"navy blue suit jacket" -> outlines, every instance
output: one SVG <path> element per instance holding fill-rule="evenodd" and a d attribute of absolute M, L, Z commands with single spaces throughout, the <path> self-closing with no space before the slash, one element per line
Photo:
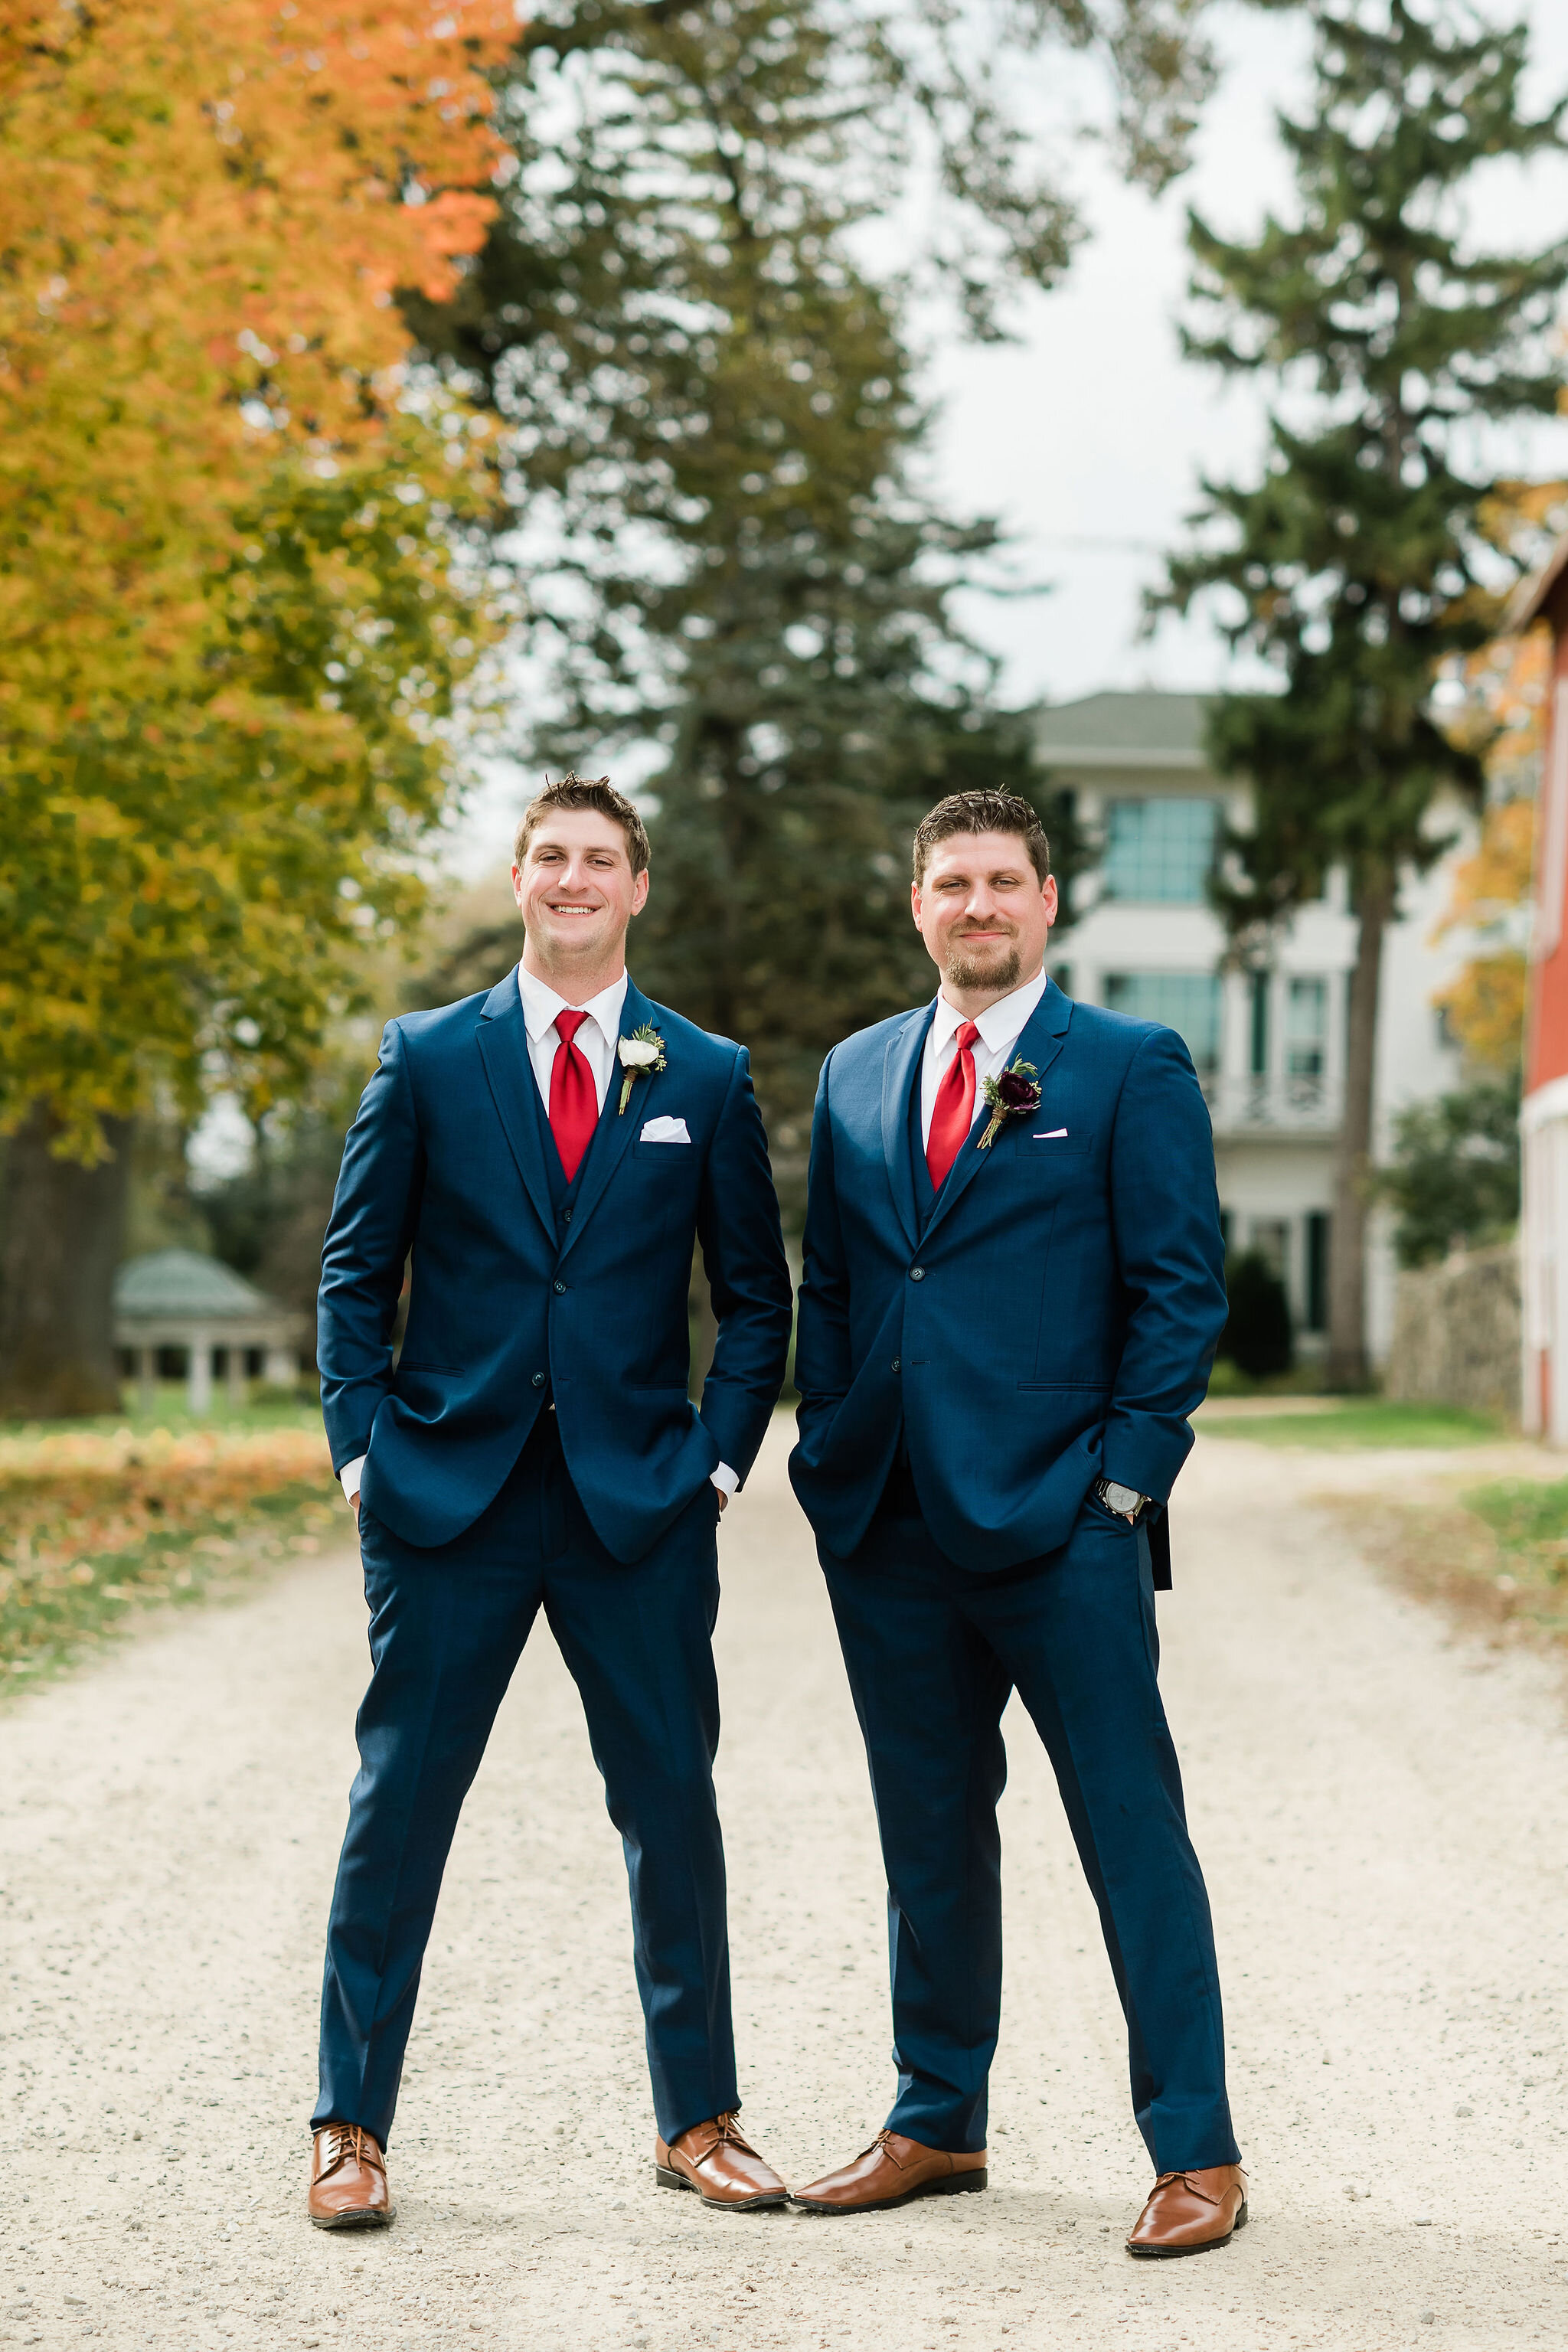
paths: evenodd
<path fill-rule="evenodd" d="M 1043 1095 L 1038 1113 L 1007 1122 L 989 1150 L 979 1150 L 984 1108 L 922 1224 L 911 1151 L 910 1108 L 934 1004 L 885 1022 L 838 1045 L 824 1065 L 815 1112 L 795 1361 L 800 1440 L 790 1463 L 795 1489 L 826 1549 L 846 1558 L 862 1540 L 905 1432 L 921 1507 L 942 1550 L 973 1572 L 999 1571 L 1064 1544 L 1090 1485 L 1102 1475 L 1164 1502 L 1193 1440 L 1186 1416 L 1201 1400 L 1226 1310 L 1211 1124 L 1185 1044 L 1171 1030 L 1070 1001 L 1049 983 L 1014 1054 L 1036 1066 Z"/>
<path fill-rule="evenodd" d="M 665 1041 L 666 1070 L 637 1080 L 623 1117 L 618 1067 L 563 1218 L 556 1211 L 565 1186 L 539 1105 L 515 970 L 487 994 L 390 1022 L 346 1145 L 324 1249 L 319 1306 L 321 1392 L 335 1469 L 364 1453 L 363 1503 L 411 1545 L 447 1544 L 481 1514 L 503 1484 L 542 1409 L 554 1402 L 567 1467 L 595 1530 L 617 1559 L 639 1559 L 724 1460 L 743 1477 L 753 1461 L 783 1381 L 791 1319 L 791 1286 L 764 1134 L 743 1048 L 705 1033 L 627 984 L 621 1034 L 651 1022 Z M 720 1331 L 700 1409 L 689 1402 L 688 1292 L 694 1239 L 700 1239 Z M 661 1114 L 685 1119 L 690 1144 L 642 1142 L 643 1126 Z M 412 1261 L 409 1314 L 396 1367 L 390 1344 L 406 1262 Z"/>

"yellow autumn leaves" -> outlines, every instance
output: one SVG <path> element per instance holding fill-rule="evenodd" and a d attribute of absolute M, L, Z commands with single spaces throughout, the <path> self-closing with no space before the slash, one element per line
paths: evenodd
<path fill-rule="evenodd" d="M 65 1148 L 92 1157 L 100 1113 L 130 1114 L 163 1082 L 194 1105 L 219 1069 L 262 1108 L 351 991 L 355 941 L 405 911 L 415 888 L 407 849 L 449 793 L 451 713 L 492 632 L 474 530 L 488 493 L 489 424 L 434 383 L 416 383 L 395 294 L 405 286 L 443 299 L 485 233 L 500 161 L 489 75 L 517 35 L 511 0 L 451 0 L 438 17 L 415 0 L 121 0 L 110 10 L 0 0 L 0 1126 L 47 1104 Z"/>

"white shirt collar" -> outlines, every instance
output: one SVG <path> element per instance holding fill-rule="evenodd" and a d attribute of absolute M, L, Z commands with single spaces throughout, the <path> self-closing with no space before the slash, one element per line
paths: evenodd
<path fill-rule="evenodd" d="M 519 985 L 527 1034 L 536 1044 L 553 1024 L 562 1009 L 579 1009 L 595 1022 L 605 1040 L 614 1043 L 619 1036 L 621 1017 L 629 979 L 625 971 L 611 985 L 578 1008 L 570 1008 L 567 1001 L 546 984 L 525 971 L 521 961 L 518 968 Z"/>
<path fill-rule="evenodd" d="M 1029 982 L 993 1003 L 973 1019 L 987 1055 L 999 1054 L 1016 1040 L 1037 1007 L 1047 987 L 1047 976 L 1043 970 Z M 943 1052 L 967 1016 L 952 1005 L 942 993 L 938 995 L 930 1045 L 936 1055 Z"/>

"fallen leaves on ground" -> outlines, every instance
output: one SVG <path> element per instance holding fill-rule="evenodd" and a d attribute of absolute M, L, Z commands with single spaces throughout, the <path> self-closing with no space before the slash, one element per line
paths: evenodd
<path fill-rule="evenodd" d="M 1318 1505 L 1336 1517 L 1360 1549 L 1423 1599 L 1436 1601 L 1469 1628 L 1489 1628 L 1495 1635 L 1558 1650 L 1568 1645 L 1568 1481 L 1505 1480 L 1477 1487 L 1445 1502 L 1320 1496 Z"/>
<path fill-rule="evenodd" d="M 12 1688 L 62 1663 L 116 1625 L 136 1603 L 186 1601 L 229 1584 L 268 1562 L 318 1549 L 321 1532 L 344 1520 L 325 1442 L 319 1431 L 294 1428 L 253 1432 L 65 1433 L 0 1436 L 0 1669 Z"/>

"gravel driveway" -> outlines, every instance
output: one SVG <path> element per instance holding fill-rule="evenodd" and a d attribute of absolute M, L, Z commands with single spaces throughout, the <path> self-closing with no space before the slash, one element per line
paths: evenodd
<path fill-rule="evenodd" d="M 1303 1498 L 1328 1483 L 1368 1484 L 1369 1463 L 1200 1438 L 1174 1517 L 1177 1591 L 1161 1602 L 1166 1692 L 1217 1919 L 1238 2127 L 1253 2177 L 1253 2225 L 1226 2250 L 1190 2263 L 1136 2266 L 1120 2250 L 1147 2176 L 1127 2107 L 1121 2024 L 1092 1912 L 1037 1743 L 1016 1709 L 1005 1819 L 1008 1954 L 1004 2041 L 994 2084 L 991 2194 L 838 2222 L 789 2214 L 721 2219 L 656 2188 L 623 1874 L 573 1691 L 542 1623 L 517 1678 L 460 1830 L 428 1959 L 392 2158 L 399 2222 L 374 2239 L 324 2236 L 302 2217 L 321 1934 L 353 1762 L 352 1717 L 367 1664 L 354 1555 L 325 1554 L 235 1605 L 160 1621 L 97 1664 L 0 1715 L 0 1972 L 10 1992 L 0 2037 L 0 2344 L 418 2348 L 485 2341 L 527 2352 L 879 2347 L 1275 2352 L 1275 2347 L 1561 2346 L 1568 2335 L 1568 2146 L 1563 2112 L 1568 1912 L 1568 1720 L 1552 1668 L 1522 1654 L 1478 1647 L 1379 1582 Z M 801 2181 L 866 2143 L 890 2098 L 883 1906 L 863 1761 L 819 1577 L 784 1475 L 784 1424 L 723 1528 L 722 1774 L 746 2125 L 780 2170 Z"/>

